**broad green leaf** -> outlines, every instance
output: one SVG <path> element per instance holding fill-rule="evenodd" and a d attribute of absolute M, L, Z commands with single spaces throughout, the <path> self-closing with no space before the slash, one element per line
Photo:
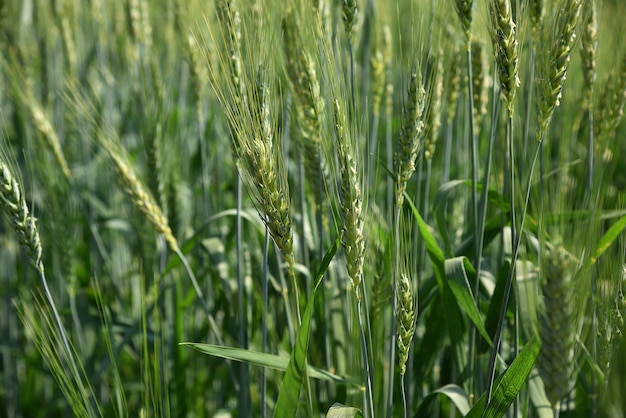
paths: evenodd
<path fill-rule="evenodd" d="M 181 343 L 180 345 L 188 346 L 201 352 L 212 356 L 235 361 L 246 362 L 249 364 L 281 371 L 286 371 L 289 360 L 289 357 L 265 353 L 233 347 L 227 347 L 209 344 L 193 343 Z M 307 367 L 307 375 L 312 378 L 344 384 L 348 384 L 356 386 L 360 386 L 359 382 L 352 378 L 346 378 L 309 365 Z"/>
<path fill-rule="evenodd" d="M 488 334 L 473 297 L 471 287 L 467 277 L 467 270 L 473 271 L 474 274 L 473 268 L 466 257 L 456 257 L 445 261 L 444 265 L 446 277 L 448 278 L 448 284 L 455 297 L 456 301 L 461 308 L 468 316 L 484 339 L 492 345 L 491 339 Z"/>
<path fill-rule="evenodd" d="M 503 416 L 509 408 L 520 391 L 524 386 L 537 358 L 541 345 L 539 338 L 536 334 L 525 346 L 502 376 L 498 377 L 494 383 L 495 387 L 492 393 L 491 401 L 485 411 L 485 404 L 486 394 L 483 394 L 465 418 L 498 418 Z"/>
<path fill-rule="evenodd" d="M 279 390 L 279 394 L 274 412 L 274 417 L 295 417 L 297 410 L 301 389 L 304 381 L 307 377 L 306 373 L 307 369 L 306 361 L 307 357 L 311 320 L 316 292 L 322 281 L 325 273 L 341 242 L 341 233 L 333 245 L 326 254 L 316 276 L 316 283 L 307 302 L 306 308 L 303 314 L 301 325 L 297 333 L 294 347 L 291 354 L 284 379 Z"/>
<path fill-rule="evenodd" d="M 363 416 L 362 412 L 358 408 L 350 407 L 338 403 L 334 403 L 329 409 L 326 418 L 362 418 Z"/>
<path fill-rule="evenodd" d="M 439 395 L 444 395 L 451 401 L 462 415 L 466 415 L 470 409 L 469 400 L 465 391 L 460 387 L 453 384 L 449 384 L 433 391 L 426 396 L 422 401 L 415 415 L 415 416 L 420 417 L 428 416 L 430 404 L 437 399 Z"/>

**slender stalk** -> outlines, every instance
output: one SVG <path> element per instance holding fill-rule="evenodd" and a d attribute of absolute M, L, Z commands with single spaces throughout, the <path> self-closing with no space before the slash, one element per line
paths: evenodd
<path fill-rule="evenodd" d="M 237 196 L 236 219 L 236 272 L 238 288 L 237 294 L 238 308 L 238 333 L 239 343 L 243 349 L 248 349 L 247 334 L 247 317 L 244 310 L 245 288 L 243 273 L 242 222 L 241 207 L 243 196 L 241 176 L 237 176 Z M 238 392 L 238 407 L 244 417 L 250 414 L 248 408 L 250 403 L 249 382 L 249 372 L 248 363 L 242 361 L 239 365 L 240 389 Z"/>
<path fill-rule="evenodd" d="M 261 352 L 267 352 L 267 323 L 268 301 L 268 280 L 269 270 L 268 261 L 270 238 L 269 228 L 266 226 L 265 231 L 265 235 L 263 251 L 263 268 L 262 279 L 263 301 L 261 325 L 262 341 L 262 345 Z M 266 368 L 262 367 L 261 386 L 261 417 L 266 418 L 267 377 Z"/>

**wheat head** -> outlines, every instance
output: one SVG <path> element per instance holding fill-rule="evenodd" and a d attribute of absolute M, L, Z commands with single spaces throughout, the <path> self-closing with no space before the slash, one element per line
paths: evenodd
<path fill-rule="evenodd" d="M 537 140 L 541 141 L 545 135 L 555 108 L 560 105 L 562 91 L 570 61 L 571 53 L 576 36 L 575 31 L 578 22 L 582 4 L 582 0 L 565 0 L 559 6 L 556 18 L 556 24 L 552 36 L 550 54 L 540 62 L 539 74 L 537 86 L 539 102 Z"/>
<path fill-rule="evenodd" d="M 403 123 L 395 157 L 396 189 L 396 200 L 397 206 L 401 206 L 403 199 L 403 194 L 406 187 L 406 184 L 415 170 L 415 166 L 418 154 L 421 144 L 421 139 L 424 129 L 424 124 L 422 117 L 424 110 L 426 95 L 422 82 L 421 73 L 415 68 L 411 75 L 408 91 L 408 101 L 404 108 Z"/>
<path fill-rule="evenodd" d="M 398 280 L 396 289 L 397 295 L 396 329 L 398 350 L 400 373 L 402 375 L 406 374 L 406 362 L 407 364 L 410 349 L 415 330 L 415 320 L 414 297 L 409 278 L 406 274 L 402 273 Z"/>
<path fill-rule="evenodd" d="M 0 203 L 9 221 L 17 235 L 18 241 L 25 250 L 28 256 L 30 262 L 39 272 L 43 274 L 44 270 L 42 259 L 42 249 L 41 242 L 35 219 L 31 214 L 21 191 L 20 185 L 11 172 L 8 166 L 4 161 L 0 160 Z"/>
<path fill-rule="evenodd" d="M 489 4 L 489 12 L 491 20 L 491 27 L 490 27 L 499 82 L 503 99 L 509 113 L 509 117 L 513 117 L 514 100 L 517 88 L 520 83 L 518 75 L 518 44 L 516 32 L 516 26 L 513 19 L 510 0 L 491 0 Z"/>
<path fill-rule="evenodd" d="M 346 128 L 346 114 L 336 98 L 333 104 L 338 159 L 340 172 L 341 206 L 343 218 L 343 245 L 346 256 L 346 264 L 349 276 L 357 301 L 361 301 L 361 291 L 360 287 L 362 282 L 365 249 L 364 226 L 362 210 L 362 199 L 359 173 L 352 143 Z"/>

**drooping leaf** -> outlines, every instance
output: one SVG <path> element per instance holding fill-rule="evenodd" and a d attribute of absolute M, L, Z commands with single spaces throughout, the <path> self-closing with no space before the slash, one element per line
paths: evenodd
<path fill-rule="evenodd" d="M 289 357 L 265 353 L 233 347 L 227 347 L 209 344 L 193 343 L 181 343 L 180 345 L 188 346 L 208 355 L 225 359 L 249 363 L 249 364 L 281 371 L 286 371 L 289 360 Z M 353 378 L 343 377 L 321 369 L 308 365 L 307 368 L 307 376 L 320 380 L 329 381 L 341 384 L 346 384 L 358 386 L 359 382 Z"/>
<path fill-rule="evenodd" d="M 470 409 L 469 399 L 466 392 L 460 387 L 453 384 L 449 384 L 433 391 L 426 396 L 422 401 L 415 415 L 415 416 L 420 417 L 428 416 L 430 405 L 441 395 L 446 396 L 455 406 L 462 415 L 466 415 Z"/>
<path fill-rule="evenodd" d="M 326 416 L 328 418 L 362 418 L 363 416 L 362 412 L 357 408 L 347 406 L 338 403 L 334 403 L 329 409 Z"/>

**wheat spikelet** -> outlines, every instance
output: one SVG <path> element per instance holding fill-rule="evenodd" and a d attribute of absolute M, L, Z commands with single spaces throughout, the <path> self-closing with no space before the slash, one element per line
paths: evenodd
<path fill-rule="evenodd" d="M 626 265 L 620 266 L 619 271 L 615 271 L 615 266 L 611 261 L 607 273 L 614 277 L 608 277 L 597 281 L 596 291 L 597 301 L 596 308 L 597 320 L 596 335 L 597 339 L 598 357 L 597 362 L 604 373 L 607 384 L 610 375 L 611 367 L 611 360 L 614 352 L 621 341 L 624 322 L 624 316 L 626 313 L 626 299 L 624 296 L 624 284 L 626 284 Z"/>
<path fill-rule="evenodd" d="M 594 136 L 599 137 L 606 135 L 611 138 L 615 133 L 616 129 L 620 123 L 623 116 L 624 105 L 626 104 L 626 53 L 622 58 L 620 71 L 612 70 L 609 76 L 605 87 L 602 89 L 603 93 L 598 104 L 597 109 L 598 116 L 596 116 L 598 123 L 594 124 Z"/>
<path fill-rule="evenodd" d="M 243 82 L 241 43 L 241 18 L 239 13 L 236 9 L 235 0 L 219 0 L 217 7 L 217 12 L 218 18 L 222 26 L 222 30 L 227 34 L 227 46 L 229 50 L 228 60 L 230 69 L 230 77 L 233 87 L 234 101 L 244 100 L 246 87 Z"/>
<path fill-rule="evenodd" d="M 502 96 L 511 118 L 513 114 L 514 100 L 517 88 L 520 83 L 518 76 L 518 43 L 516 35 L 516 26 L 513 19 L 510 0 L 490 0 L 491 33 L 494 53 Z"/>
<path fill-rule="evenodd" d="M 275 134 L 271 120 L 269 97 L 269 87 L 260 74 L 256 80 L 257 85 L 251 105 L 256 107 L 249 109 L 255 123 L 250 131 L 241 127 L 234 127 L 235 148 L 243 169 L 242 173 L 256 191 L 257 208 L 269 230 L 271 236 L 282 254 L 288 273 L 295 285 L 295 281 L 292 219 L 291 221 L 289 191 L 284 168 L 280 161 L 280 153 L 275 145 Z"/>
<path fill-rule="evenodd" d="M 69 2 L 63 2 L 64 9 L 60 18 L 61 38 L 69 72 L 73 74 L 76 68 L 77 59 L 75 43 L 72 34 L 72 30 L 69 18 L 71 14 L 69 7 Z"/>
<path fill-rule="evenodd" d="M 403 376 L 406 372 L 406 365 L 415 329 L 415 318 L 414 299 L 413 292 L 409 278 L 406 274 L 402 273 L 398 280 L 396 289 L 398 302 L 396 316 L 396 329 L 398 350 L 400 373 Z"/>
<path fill-rule="evenodd" d="M 193 99 L 196 106 L 197 112 L 200 112 L 202 108 L 201 97 L 202 99 L 202 94 L 206 87 L 206 82 L 209 77 L 206 66 L 201 64 L 198 48 L 195 38 L 190 33 L 186 38 L 186 44 L 185 42 L 187 56 L 189 63 L 191 82 L 194 87 L 192 90 Z"/>
<path fill-rule="evenodd" d="M 158 233 L 162 234 L 172 251 L 176 252 L 179 248 L 177 241 L 172 232 L 167 220 L 160 207 L 156 202 L 153 197 L 136 175 L 132 166 L 130 165 L 123 149 L 111 140 L 106 138 L 100 138 L 100 141 L 108 153 L 114 163 L 116 172 L 121 185 L 135 207 L 142 213 L 143 213 Z"/>
<path fill-rule="evenodd" d="M 361 189 L 357 165 L 346 127 L 346 116 L 338 100 L 334 100 L 335 131 L 337 144 L 337 150 L 340 172 L 341 200 L 341 208 L 343 216 L 343 245 L 346 256 L 346 263 L 348 272 L 357 301 L 361 301 L 361 284 L 363 276 L 363 270 L 365 247 L 365 242 L 363 230 L 362 203 Z"/>
<path fill-rule="evenodd" d="M 421 145 L 421 138 L 424 128 L 424 124 L 422 119 L 425 103 L 426 93 L 422 84 L 421 74 L 415 68 L 411 75 L 408 91 L 408 101 L 404 108 L 403 123 L 401 132 L 395 157 L 396 189 L 396 200 L 397 206 L 401 206 L 403 199 L 403 194 L 407 183 L 414 171 L 419 149 Z"/>
<path fill-rule="evenodd" d="M 354 26 L 356 21 L 357 9 L 357 0 L 342 0 L 342 17 L 344 24 L 344 28 L 350 44 L 353 44 L 354 38 Z"/>
<path fill-rule="evenodd" d="M 35 125 L 45 140 L 46 144 L 50 149 L 66 180 L 71 179 L 71 172 L 62 150 L 61 143 L 53 127 L 41 106 L 31 94 L 26 94 L 26 98 L 24 99 L 31 113 Z"/>
<path fill-rule="evenodd" d="M 579 18 L 582 3 L 581 0 L 566 0 L 561 3 L 557 12 L 555 28 L 551 39 L 549 55 L 544 57 L 538 72 L 538 94 L 539 102 L 537 140 L 541 141 L 545 135 L 555 108 L 560 105 L 561 95 L 569 65 L 571 53 L 576 36 L 575 31 Z"/>
<path fill-rule="evenodd" d="M 438 56 L 430 58 L 430 85 L 428 95 L 428 105 L 425 112 L 424 158 L 427 160 L 432 160 L 435 150 L 441 125 L 441 104 L 443 92 L 443 51 L 440 50 Z"/>
<path fill-rule="evenodd" d="M 597 39 L 597 32 L 598 26 L 595 0 L 588 0 L 585 4 L 585 12 L 586 16 L 584 28 L 581 39 L 581 54 L 585 87 L 587 106 L 592 106 L 593 91 L 596 77 L 596 67 L 598 40 Z"/>
<path fill-rule="evenodd" d="M 383 54 L 380 49 L 376 49 L 370 59 L 371 89 L 371 94 L 372 112 L 373 116 L 378 117 L 380 113 L 380 107 L 384 90 L 385 82 L 385 70 Z"/>
<path fill-rule="evenodd" d="M 455 0 L 455 6 L 457 14 L 461 22 L 464 33 L 466 37 L 467 42 L 468 46 L 471 38 L 472 12 L 473 0 Z"/>
<path fill-rule="evenodd" d="M 374 117 L 379 117 L 382 102 L 385 91 L 386 80 L 388 79 L 388 72 L 390 68 L 392 56 L 392 43 L 390 27 L 386 24 L 383 28 L 382 45 L 377 47 L 370 60 L 371 81 L 372 113 Z"/>
<path fill-rule="evenodd" d="M 461 89 L 461 68 L 459 60 L 458 48 L 455 48 L 447 74 L 446 81 L 447 82 L 443 84 L 446 92 L 447 113 L 446 111 L 447 119 L 447 123 L 451 124 L 456 114 L 457 107 L 457 103 Z"/>
<path fill-rule="evenodd" d="M 543 0 L 528 0 L 528 8 L 530 11 L 530 18 L 533 37 L 533 41 L 536 42 L 540 32 L 543 19 Z"/>
<path fill-rule="evenodd" d="M 18 241 L 25 250 L 28 256 L 30 262 L 42 275 L 44 272 L 44 266 L 42 260 L 42 249 L 41 242 L 35 219 L 31 214 L 24 198 L 19 184 L 4 161 L 0 160 L 0 202 L 7 217 L 17 235 Z"/>
<path fill-rule="evenodd" d="M 573 277 L 575 264 L 573 258 L 561 245 L 547 249 L 545 268 L 542 281 L 542 290 L 544 305 L 544 310 L 541 319 L 540 335 L 542 340 L 542 345 L 539 360 L 539 370 L 545 387 L 547 398 L 556 410 L 560 401 L 570 391 L 574 365 L 574 351 L 576 324 L 573 302 Z"/>
<path fill-rule="evenodd" d="M 474 111 L 474 124 L 475 134 L 478 135 L 484 118 L 487 113 L 488 95 L 488 80 L 487 75 L 488 69 L 488 65 L 484 51 L 484 46 L 482 42 L 478 41 L 472 41 L 472 58 L 471 62 L 472 68 L 472 75 Z"/>
<path fill-rule="evenodd" d="M 283 32 L 283 42 L 288 74 L 295 93 L 298 118 L 297 122 L 301 128 L 301 144 L 303 148 L 304 162 L 307 176 L 311 181 L 316 196 L 322 189 L 322 178 L 326 176 L 327 169 L 321 153 L 322 137 L 321 127 L 324 109 L 324 101 L 321 96 L 315 63 L 311 54 L 306 51 L 304 43 L 299 33 L 298 24 L 294 11 L 290 11 L 282 22 Z M 316 197 L 314 205 L 317 211 L 320 202 Z"/>
<path fill-rule="evenodd" d="M 132 33 L 135 39 L 143 46 L 147 49 L 151 48 L 152 44 L 152 27 L 149 18 L 149 7 L 146 0 L 130 0 L 130 17 Z"/>

